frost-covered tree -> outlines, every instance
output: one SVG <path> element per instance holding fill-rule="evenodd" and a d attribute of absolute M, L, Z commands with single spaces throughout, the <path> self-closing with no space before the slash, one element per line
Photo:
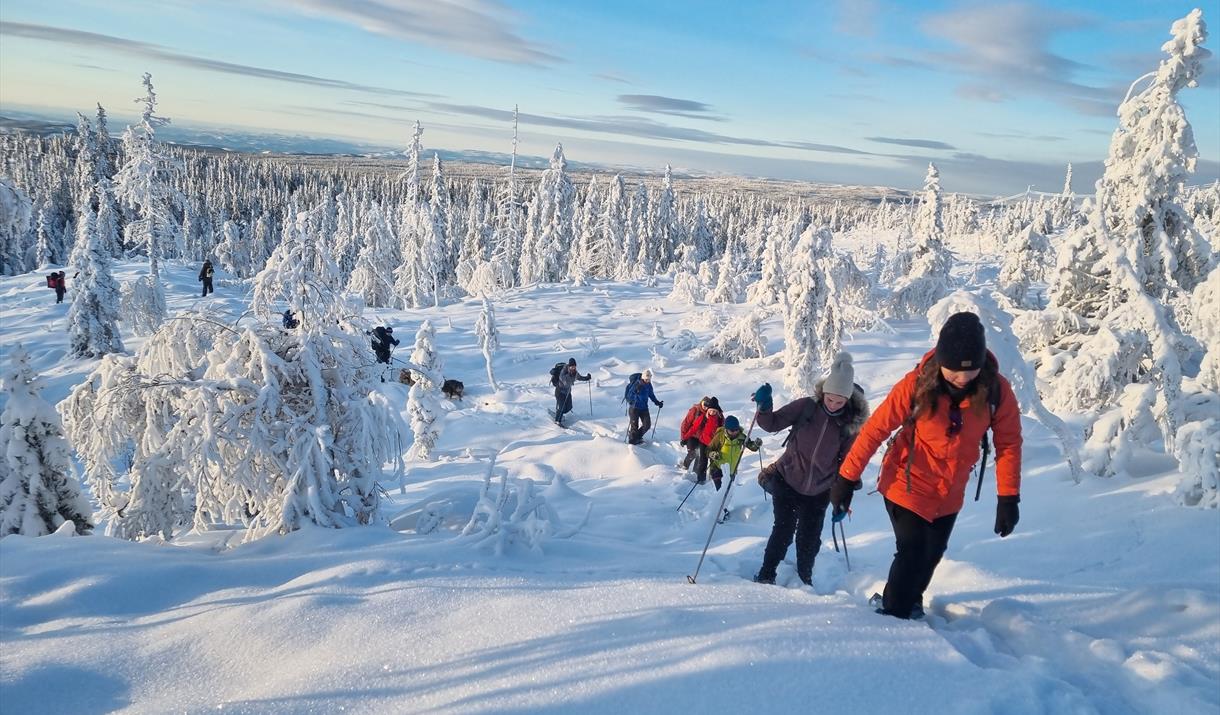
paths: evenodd
<path fill-rule="evenodd" d="M 421 196 L 419 174 L 419 165 L 422 148 L 422 126 L 416 120 L 410 147 L 407 152 L 408 168 L 403 175 L 402 200 L 397 221 L 397 227 L 402 263 L 395 271 L 395 291 L 403 308 L 417 308 L 426 305 L 429 296 L 430 276 L 435 269 L 435 264 L 430 268 L 427 263 L 425 244 L 432 231 Z"/>
<path fill-rule="evenodd" d="M 156 139 L 156 130 L 171 121 L 155 113 L 157 100 L 150 73 L 145 73 L 142 80 L 147 93 L 134 101 L 142 105 L 140 122 L 127 128 L 123 140 L 126 162 L 114 178 L 114 189 L 116 197 L 135 209 L 138 218 L 128 223 L 126 229 L 128 245 L 141 248 L 148 258 L 149 272 L 129 288 L 128 315 L 134 332 L 146 335 L 157 328 L 166 316 L 164 289 L 160 280 L 160 260 L 167 255 L 181 255 L 179 226 L 172 214 L 172 208 L 181 202 L 181 195 L 173 185 L 173 178 L 180 168 L 179 164 L 165 153 Z"/>
<path fill-rule="evenodd" d="M 13 183 L 8 177 L 0 176 L 0 275 L 15 275 L 26 271 L 25 252 L 26 248 L 25 239 L 29 229 L 32 213 L 32 203 L 30 197 Z"/>
<path fill-rule="evenodd" d="M 745 249 L 740 240 L 730 235 L 723 254 L 719 262 L 718 278 L 709 298 L 711 302 L 728 303 L 737 303 L 740 299 L 745 279 L 744 270 L 747 260 L 744 254 Z"/>
<path fill-rule="evenodd" d="M 104 354 L 122 352 L 123 346 L 118 325 L 120 302 L 120 289 L 111 272 L 111 258 L 108 248 L 97 231 L 93 211 L 85 201 L 80 207 L 77 223 L 77 237 L 69 262 L 75 276 L 73 298 L 68 313 L 70 351 L 75 357 L 100 357 Z"/>
<path fill-rule="evenodd" d="M 1029 295 L 1029 289 L 1033 283 L 1045 280 L 1048 267 L 1053 262 L 1053 249 L 1048 239 L 1035 230 L 1035 226 L 1031 223 L 1012 241 L 1007 245 L 997 279 L 997 286 L 1000 292 L 1016 306 L 1020 308 L 1035 308 L 1039 307 Z"/>
<path fill-rule="evenodd" d="M 1054 324 L 1067 329 L 1051 337 L 1053 354 L 1047 364 L 1050 397 L 1063 409 L 1106 412 L 1092 427 L 1086 447 L 1088 469 L 1100 474 L 1126 473 L 1135 447 L 1160 434 L 1167 452 L 1175 452 L 1175 440 L 1186 417 L 1182 407 L 1183 363 L 1190 351 L 1177 320 L 1177 310 L 1210 269 L 1211 251 L 1181 206 L 1182 188 L 1198 159 L 1191 129 L 1176 96 L 1181 89 L 1195 85 L 1209 52 L 1201 47 L 1207 30 L 1197 9 L 1173 24 L 1170 41 L 1161 48 L 1167 55 L 1145 89 L 1129 95 L 1119 109 L 1119 126 L 1113 136 L 1105 171 L 1098 183 L 1090 221 L 1067 238 L 1060 250 L 1051 295 L 1051 312 L 1065 316 Z"/>
<path fill-rule="evenodd" d="M 784 320 L 785 335 L 784 362 L 784 381 L 790 391 L 799 395 L 811 394 L 824 366 L 841 350 L 842 320 L 833 299 L 833 286 L 828 282 L 831 234 L 829 229 L 809 226 L 802 234 L 794 251 L 789 279 Z"/>
<path fill-rule="evenodd" d="M 450 203 L 441 160 L 438 154 L 434 153 L 432 184 L 427 212 L 427 230 L 424 235 L 423 255 L 431 274 L 431 291 L 433 306 L 439 306 L 443 289 L 452 284 L 455 267 L 452 257 L 453 253 L 449 248 L 451 230 L 449 212 Z"/>
<path fill-rule="evenodd" d="M 730 362 L 740 362 L 747 359 L 764 357 L 766 353 L 766 341 L 761 331 L 762 311 L 753 310 L 740 316 L 721 329 L 714 338 L 692 352 L 692 357 L 697 359 L 720 360 Z"/>
<path fill-rule="evenodd" d="M 438 397 L 440 386 L 435 381 L 443 375 L 442 361 L 436 350 L 434 330 L 430 321 L 425 320 L 418 329 L 410 361 L 423 370 L 412 370 L 413 384 L 409 392 L 407 407 L 411 430 L 414 436 L 410 454 L 413 458 L 426 459 L 431 455 L 439 438 L 439 428 L 436 423 L 442 414 Z"/>
<path fill-rule="evenodd" d="M 0 417 L 0 537 L 12 534 L 39 536 L 55 532 L 65 523 L 72 522 L 76 533 L 83 535 L 92 532 L 91 509 L 83 495 L 72 467 L 71 452 L 64 435 L 59 414 L 42 398 L 40 379 L 30 363 L 28 352 L 19 344 L 10 351 L 0 385 L 5 405 Z"/>
<path fill-rule="evenodd" d="M 348 292 L 356 293 L 362 296 L 367 306 L 381 308 L 395 307 L 396 299 L 392 277 L 392 268 L 396 262 L 398 244 L 387 224 L 378 204 L 372 203 L 362 217 L 359 232 L 365 237 L 347 288 Z"/>
<path fill-rule="evenodd" d="M 601 228 L 602 213 L 600 195 L 594 176 L 586 189 L 585 198 L 575 216 L 574 244 L 569 256 L 567 274 L 576 285 L 584 285 L 591 277 L 598 277 L 598 268 L 605 265 L 607 261 L 602 253 L 604 249 Z"/>
<path fill-rule="evenodd" d="M 550 161 L 550 168 L 542 174 L 530 213 L 529 234 L 521 261 L 521 283 L 556 282 L 562 277 L 572 240 L 575 189 L 566 169 L 567 164 L 561 143 L 556 148 Z"/>
<path fill-rule="evenodd" d="M 649 219 L 649 196 L 647 186 L 641 180 L 628 206 L 624 247 L 624 258 L 620 265 L 619 280 L 629 280 L 637 277 L 652 275 L 656 267 L 649 258 L 653 253 L 647 244 L 651 241 Z"/>
<path fill-rule="evenodd" d="M 779 231 L 769 230 L 766 234 L 766 240 L 763 252 L 762 270 L 760 279 L 752 285 L 749 291 L 749 301 L 762 306 L 773 305 L 782 301 L 787 291 L 787 285 L 784 266 L 789 258 L 788 251 L 791 245 L 788 239 Z"/>
<path fill-rule="evenodd" d="M 494 309 L 490 300 L 485 295 L 482 300 L 482 309 L 476 323 L 475 328 L 481 351 L 484 357 L 489 384 L 492 390 L 499 390 L 494 374 L 493 365 L 493 358 L 499 347 L 499 334 L 497 329 Z"/>
<path fill-rule="evenodd" d="M 244 235 L 240 225 L 236 222 L 231 220 L 224 220 L 221 229 L 222 240 L 215 247 L 214 252 L 220 264 L 225 271 L 241 278 L 248 278 L 253 275 L 254 261 L 252 253 L 253 243 Z"/>
<path fill-rule="evenodd" d="M 109 521 L 109 533 L 131 539 L 154 535 L 170 538 L 181 527 L 207 528 L 221 524 L 244 524 L 249 538 L 295 530 L 308 522 L 332 528 L 375 521 L 384 463 L 397 462 L 398 414 L 375 388 L 377 369 L 369 363 L 367 341 L 348 305 L 314 272 L 316 245 L 308 238 L 308 214 L 299 214 L 288 237 L 255 280 L 254 321 L 230 326 L 205 313 L 187 313 L 165 323 L 131 359 L 109 356 L 61 407 L 68 431 L 86 467 L 87 478 Z M 279 309 L 286 302 L 301 322 L 295 331 L 280 328 Z"/>
<path fill-rule="evenodd" d="M 942 193 L 938 171 L 934 164 L 929 164 L 922 200 L 912 228 L 913 242 L 906 255 L 896 260 L 901 264 L 909 267 L 905 275 L 895 288 L 890 308 L 891 314 L 900 317 L 923 313 L 950 291 L 950 270 L 952 263 L 952 256 L 944 244 L 944 227 L 942 217 Z"/>
<path fill-rule="evenodd" d="M 678 219 L 675 193 L 674 193 L 671 166 L 666 164 L 661 186 L 654 208 L 655 214 L 651 223 L 648 263 L 654 266 L 657 271 L 666 271 L 673 260 L 675 249 L 681 240 Z"/>

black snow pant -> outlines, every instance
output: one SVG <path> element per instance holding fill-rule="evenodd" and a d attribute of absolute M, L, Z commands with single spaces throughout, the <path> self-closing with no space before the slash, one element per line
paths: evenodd
<path fill-rule="evenodd" d="M 376 360 L 381 363 L 389 364 L 391 359 L 391 354 L 389 348 L 379 349 L 375 350 Z"/>
<path fill-rule="evenodd" d="M 931 522 L 886 498 L 885 502 L 894 532 L 897 550 L 892 563 L 883 595 L 882 608 L 887 614 L 908 619 L 915 605 L 922 605 L 923 596 L 945 551 L 957 517 L 957 513 L 937 518 Z"/>
<path fill-rule="evenodd" d="M 209 294 L 214 292 L 213 287 L 213 278 L 202 278 L 202 293 L 201 297 L 205 297 Z"/>
<path fill-rule="evenodd" d="M 57 304 L 62 303 L 67 290 L 59 289 L 58 288 L 55 290 L 57 297 Z"/>
<path fill-rule="evenodd" d="M 638 409 L 633 407 L 628 409 L 629 421 L 629 444 L 640 444 L 651 427 L 651 417 L 648 408 Z"/>
<path fill-rule="evenodd" d="M 695 437 L 691 437 L 685 442 L 688 450 L 683 462 L 684 468 L 690 468 L 693 461 L 694 469 L 698 483 L 702 483 L 706 481 L 708 466 L 708 447 L 702 443 Z"/>
<path fill-rule="evenodd" d="M 555 393 L 556 402 L 555 411 L 555 419 L 558 423 L 565 414 L 572 411 L 573 407 L 572 395 L 570 390 L 564 391 L 557 389 Z"/>
<path fill-rule="evenodd" d="M 776 482 L 773 494 L 774 525 L 764 552 L 763 563 L 758 575 L 760 581 L 774 581 L 779 564 L 784 558 L 795 534 L 798 577 L 806 584 L 811 584 L 814 561 L 821 547 L 821 535 L 826 510 L 829 504 L 829 490 L 811 496 L 798 493 L 781 476 Z"/>

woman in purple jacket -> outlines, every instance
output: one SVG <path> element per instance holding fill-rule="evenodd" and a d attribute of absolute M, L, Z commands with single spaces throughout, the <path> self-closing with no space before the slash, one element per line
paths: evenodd
<path fill-rule="evenodd" d="M 807 585 L 812 585 L 813 564 L 821 544 L 821 534 L 831 486 L 843 459 L 868 416 L 869 410 L 862 388 L 854 383 L 854 370 L 851 356 L 843 351 L 834 359 L 829 375 L 817 384 L 812 396 L 795 400 L 776 411 L 772 411 L 771 385 L 765 383 L 752 395 L 758 409 L 756 422 L 763 429 L 771 433 L 793 428 L 785 442 L 786 449 L 778 460 L 765 468 L 759 478 L 760 483 L 768 483 L 773 496 L 774 525 L 764 553 L 763 563 L 754 580 L 760 583 L 775 584 L 776 572 L 795 536 L 798 577 Z"/>

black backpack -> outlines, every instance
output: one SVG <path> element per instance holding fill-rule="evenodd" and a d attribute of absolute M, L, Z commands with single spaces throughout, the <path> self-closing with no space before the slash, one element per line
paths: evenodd
<path fill-rule="evenodd" d="M 639 382 L 642 378 L 642 373 L 640 372 L 630 374 L 624 390 L 623 399 L 622 397 L 623 402 L 634 402 L 635 392 Z"/>
<path fill-rule="evenodd" d="M 559 386 L 559 378 L 562 371 L 567 366 L 567 362 L 557 362 L 550 371 L 550 381 L 552 386 L 557 387 Z"/>

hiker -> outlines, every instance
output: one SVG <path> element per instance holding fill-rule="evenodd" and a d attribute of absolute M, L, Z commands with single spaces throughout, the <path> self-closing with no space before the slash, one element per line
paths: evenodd
<path fill-rule="evenodd" d="M 923 595 L 946 549 L 974 464 L 978 462 L 988 428 L 994 432 L 998 500 L 994 532 L 1004 538 L 1013 532 L 1019 518 L 1020 467 L 1022 442 L 1019 406 L 1009 383 L 999 372 L 998 361 L 986 348 L 984 327 L 975 314 L 964 312 L 952 315 L 941 328 L 936 346 L 896 385 L 862 429 L 859 438 L 845 458 L 830 496 L 836 515 L 849 509 L 853 491 L 860 488 L 861 475 L 876 450 L 896 429 L 900 430 L 883 458 L 877 490 L 882 494 L 895 536 L 896 550 L 883 594 L 875 594 L 869 602 L 881 613 L 904 619 L 924 616 Z"/>
<path fill-rule="evenodd" d="M 762 564 L 754 579 L 757 583 L 774 584 L 778 568 L 795 536 L 797 575 L 804 584 L 811 585 L 814 562 L 821 545 L 821 533 L 833 483 L 841 463 L 869 414 L 868 404 L 862 388 L 854 383 L 854 369 L 851 355 L 842 351 L 833 360 L 829 374 L 817 383 L 811 396 L 795 400 L 772 412 L 772 390 L 769 384 L 762 385 L 752 396 L 757 406 L 757 424 L 769 433 L 791 428 L 782 455 L 760 473 L 759 482 L 772 493 L 774 524 L 765 549 Z"/>
<path fill-rule="evenodd" d="M 56 304 L 63 303 L 64 296 L 66 293 L 66 274 L 64 271 L 60 271 L 51 275 L 54 276 L 53 287 L 57 296 Z"/>
<path fill-rule="evenodd" d="M 757 452 L 762 444 L 759 438 L 747 439 L 741 428 L 738 417 L 729 415 L 724 421 L 723 426 L 717 429 L 708 447 L 710 470 L 714 486 L 717 491 L 721 490 L 723 475 L 721 464 L 729 464 L 730 472 L 734 474 L 746 449 Z"/>
<path fill-rule="evenodd" d="M 587 382 L 591 380 L 591 374 L 581 375 L 578 371 L 576 358 L 569 358 L 565 367 L 559 371 L 555 384 L 554 394 L 556 400 L 554 421 L 558 425 L 563 426 L 562 419 L 564 414 L 573 410 L 572 391 L 575 381 L 582 381 Z"/>
<path fill-rule="evenodd" d="M 202 293 L 201 297 L 205 297 L 209 294 L 214 292 L 213 287 L 213 277 L 214 271 L 213 266 L 210 260 L 205 260 L 199 273 L 198 280 L 202 282 Z"/>
<path fill-rule="evenodd" d="M 652 423 L 648 405 L 650 400 L 657 405 L 659 409 L 663 407 L 663 402 L 656 399 L 652 383 L 653 372 L 647 367 L 634 382 L 630 383 L 626 392 L 629 420 L 628 443 L 634 445 L 642 444 L 644 435 L 649 431 Z"/>
<path fill-rule="evenodd" d="M 704 397 L 689 409 L 681 424 L 680 433 L 680 444 L 688 449 L 682 464 L 683 469 L 689 469 L 693 461 L 698 484 L 705 483 L 707 475 L 709 446 L 723 423 L 723 417 L 717 397 Z"/>
<path fill-rule="evenodd" d="M 285 329 L 294 329 L 299 326 L 299 322 L 291 309 L 286 309 L 282 315 L 282 324 Z"/>
<path fill-rule="evenodd" d="M 399 345 L 399 341 L 393 337 L 393 328 L 388 326 L 377 326 L 372 332 L 373 337 L 371 345 L 375 353 L 377 362 L 390 364 L 392 347 Z"/>

